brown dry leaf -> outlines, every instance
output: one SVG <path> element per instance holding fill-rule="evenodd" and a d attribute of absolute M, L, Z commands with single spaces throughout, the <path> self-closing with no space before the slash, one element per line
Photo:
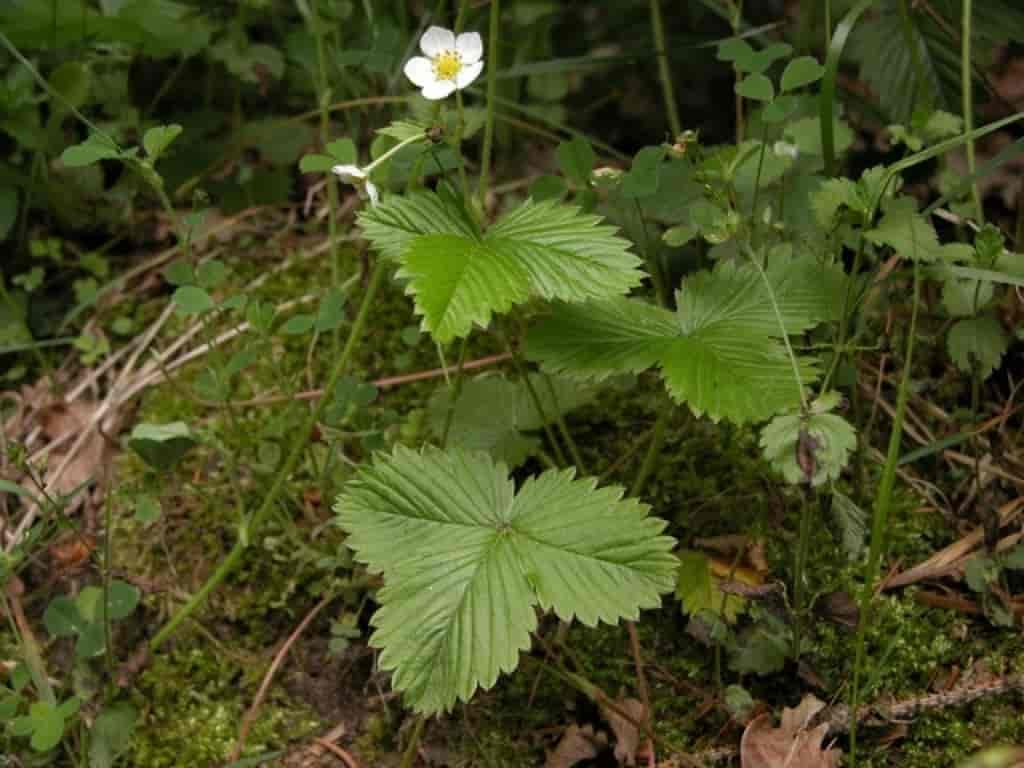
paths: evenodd
<path fill-rule="evenodd" d="M 641 734 L 637 726 L 632 722 L 618 713 L 607 707 L 601 706 L 601 715 L 608 723 L 615 738 L 616 743 L 614 754 L 620 765 L 636 766 L 636 756 L 640 746 Z M 643 722 L 646 718 L 646 711 L 642 702 L 633 698 L 627 698 L 614 701 L 619 708 L 632 717 L 634 721 Z"/>
<path fill-rule="evenodd" d="M 52 440 L 70 432 L 75 438 L 49 454 L 44 482 L 47 492 L 54 496 L 67 496 L 94 479 L 102 479 L 112 467 L 113 444 L 112 439 L 119 429 L 119 419 L 114 415 L 107 415 L 101 422 L 98 429 L 94 429 L 60 475 L 56 475 L 56 471 L 64 462 L 67 454 L 77 438 L 90 424 L 99 405 L 96 401 L 76 401 L 72 403 L 58 402 L 40 409 L 38 416 L 44 434 Z M 74 501 L 71 506 L 76 506 L 80 502 Z"/>
<path fill-rule="evenodd" d="M 574 724 L 567 727 L 554 751 L 549 754 L 545 764 L 545 768 L 571 768 L 582 761 L 595 758 L 606 743 L 604 734 L 596 735 L 592 726 L 588 725 L 582 728 Z"/>
<path fill-rule="evenodd" d="M 86 562 L 96 547 L 96 540 L 93 535 L 77 533 L 66 536 L 52 543 L 49 547 L 49 553 L 52 561 L 58 572 L 62 573 L 76 568 Z"/>
<path fill-rule="evenodd" d="M 807 725 L 825 705 L 814 696 L 805 696 L 797 708 L 784 710 L 779 728 L 772 728 L 770 715 L 764 714 L 751 721 L 746 728 L 742 737 L 740 751 L 742 768 L 836 768 L 839 764 L 841 752 L 831 748 L 823 749 L 821 744 L 828 732 L 828 724 L 824 723 L 808 731 Z"/>

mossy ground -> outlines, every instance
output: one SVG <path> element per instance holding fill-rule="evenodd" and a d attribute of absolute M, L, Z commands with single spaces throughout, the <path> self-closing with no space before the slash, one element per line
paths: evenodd
<path fill-rule="evenodd" d="M 296 644 L 249 733 L 246 756 L 298 745 L 342 720 L 352 726 L 346 738 L 363 765 L 386 765 L 400 746 L 401 710 L 381 696 L 387 677 L 376 677 L 363 640 L 338 656 L 329 656 L 326 641 L 331 621 L 345 611 L 358 615 L 364 635 L 372 605 L 335 528 L 329 524 L 331 497 L 352 470 L 345 462 L 324 471 L 325 450 L 317 449 L 294 475 L 278 513 L 248 548 L 241 567 L 137 678 L 132 699 L 143 715 L 128 760 L 135 768 L 223 765 L 236 741 L 239 725 L 278 646 L 324 594 L 341 595 Z M 117 573 L 151 586 L 123 639 L 143 640 L 201 583 L 232 546 L 238 531 L 239 490 L 246 508 L 254 507 L 303 406 L 254 406 L 231 413 L 201 404 L 189 393 L 206 365 L 202 361 L 145 394 L 135 421 L 187 421 L 203 440 L 171 478 L 152 476 L 132 454 L 122 454 L 114 536 Z M 790 585 L 801 500 L 786 493 L 762 460 L 753 431 L 698 420 L 677 408 L 644 497 L 684 546 L 696 538 L 739 532 L 764 541 L 772 577 Z M 595 705 L 531 664 L 427 729 L 425 746 L 445 750 L 451 765 L 537 765 L 568 722 L 600 722 Z M 920 604 L 909 590 L 880 599 L 869 641 L 873 660 L 868 697 L 900 699 L 925 694 L 950 668 L 969 669 L 981 658 L 997 673 L 1024 666 L 1015 633 Z M 741 727 L 712 702 L 717 694 L 715 652 L 686 633 L 687 619 L 671 599 L 663 609 L 646 614 L 639 626 L 658 735 L 668 744 L 689 751 L 737 742 Z M 921 715 L 894 746 L 878 739 L 887 733 L 868 730 L 868 758 L 872 767 L 949 765 L 987 743 L 1024 741 L 1024 725 L 1015 696 L 1004 696 L 963 707 Z M 591 473 L 628 486 L 640 465 L 645 435 L 668 400 L 655 376 L 642 376 L 631 387 L 608 389 L 592 404 L 572 413 L 568 422 Z M 389 281 L 376 304 L 349 375 L 361 381 L 439 366 L 438 352 L 425 336 L 414 338 L 415 317 L 401 289 Z M 383 389 L 373 403 L 343 426 L 342 451 L 355 463 L 391 443 L 418 444 L 427 438 L 423 408 L 443 379 Z M 322 381 L 334 354 L 331 338 L 321 339 L 311 355 L 308 337 L 278 339 L 238 380 L 233 397 L 246 399 Z M 624 626 L 570 629 L 568 654 L 578 671 L 613 695 L 637 696 L 636 677 Z M 825 700 L 843 693 L 849 680 L 854 636 L 848 628 L 808 613 L 804 659 L 825 688 L 812 691 Z M 892 521 L 891 554 L 905 562 L 917 562 L 957 537 L 936 514 L 919 512 L 910 492 L 901 491 Z M 807 584 L 812 594 L 857 590 L 861 569 L 847 560 L 830 519 L 816 509 Z M 740 683 L 771 708 L 795 705 L 806 685 L 795 685 L 794 663 L 780 673 L 763 677 L 723 672 L 721 684 Z M 280 302 L 329 279 L 327 263 L 313 259 L 273 277 L 258 292 L 263 301 Z M 146 526 L 132 519 L 132 500 L 138 492 L 158 493 L 164 514 Z M 275 256 L 254 251 L 236 262 L 235 289 L 274 264 Z M 470 348 L 470 358 L 501 350 L 494 338 L 483 334 Z M 347 274 L 361 267 L 360 254 L 346 249 L 341 267 Z"/>

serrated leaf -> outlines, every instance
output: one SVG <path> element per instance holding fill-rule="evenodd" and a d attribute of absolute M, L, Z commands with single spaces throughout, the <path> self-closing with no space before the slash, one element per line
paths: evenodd
<path fill-rule="evenodd" d="M 537 624 L 535 607 L 552 611 L 563 620 L 577 619 L 587 626 L 637 617 L 640 609 L 659 606 L 661 594 L 673 588 L 676 562 L 670 551 L 675 541 L 662 534 L 665 522 L 649 516 L 647 506 L 624 497 L 621 487 L 598 488 L 595 479 L 574 479 L 574 470 L 550 471 L 525 481 L 517 494 L 505 468 L 483 454 L 427 448 L 421 453 L 398 446 L 391 455 L 379 455 L 342 493 L 335 508 L 358 560 L 385 577 L 370 643 L 382 649 L 378 666 L 393 671 L 393 685 L 416 711 L 429 714 L 450 710 L 458 700 L 467 701 L 478 687 L 491 688 L 501 673 L 512 671 Z"/>
<path fill-rule="evenodd" d="M 943 282 L 942 297 L 943 306 L 952 317 L 971 317 L 986 306 L 994 295 L 994 287 L 991 282 L 959 278 L 949 274 Z"/>
<path fill-rule="evenodd" d="M 658 365 L 674 400 L 687 403 L 696 414 L 742 423 L 763 419 L 799 404 L 799 393 L 788 354 L 779 339 L 781 330 L 761 275 L 753 266 L 722 262 L 714 272 L 700 272 L 686 279 L 678 295 L 676 313 L 633 299 L 619 298 L 580 305 L 555 304 L 553 313 L 528 334 L 527 354 L 552 372 L 598 381 L 616 373 L 638 373 Z M 834 316 L 841 305 L 843 274 L 835 266 L 824 267 L 804 258 L 769 268 L 768 275 L 787 333 L 798 333 Z M 818 367 L 813 357 L 800 360 L 800 372 L 805 382 L 814 378 Z"/>
<path fill-rule="evenodd" d="M 533 298 L 579 301 L 624 294 L 641 282 L 640 259 L 628 251 L 629 243 L 615 234 L 615 228 L 601 223 L 600 217 L 581 213 L 578 208 L 547 201 L 536 203 L 529 200 L 497 221 L 485 234 L 478 233 L 466 213 L 436 193 L 422 192 L 403 197 L 395 196 L 359 216 L 366 236 L 384 255 L 402 263 L 397 276 L 408 280 L 407 293 L 412 295 L 424 329 L 442 344 L 469 334 L 474 324 L 485 328 L 493 314 L 504 312 Z"/>
<path fill-rule="evenodd" d="M 771 80 L 765 75 L 758 73 L 754 73 L 749 75 L 735 85 L 735 93 L 740 96 L 747 99 L 763 102 L 771 102 L 774 98 L 775 94 L 775 90 Z"/>
<path fill-rule="evenodd" d="M 816 488 L 827 481 L 837 479 L 857 444 L 856 432 L 850 424 L 840 416 L 832 413 L 810 414 L 805 417 L 797 413 L 777 416 L 763 428 L 760 439 L 763 454 L 776 471 L 780 472 L 788 483 L 795 485 L 809 483 Z"/>
<path fill-rule="evenodd" d="M 857 210 L 860 202 L 856 183 L 846 178 L 827 179 L 818 186 L 812 195 L 811 202 L 815 217 L 820 226 L 824 228 L 830 227 L 835 216 L 842 208 L 846 207 Z"/>
<path fill-rule="evenodd" d="M 868 514 L 846 495 L 838 491 L 833 491 L 831 511 L 838 529 L 843 550 L 851 562 L 858 561 L 864 551 L 868 527 Z"/>
<path fill-rule="evenodd" d="M 540 430 L 547 422 L 538 411 L 527 387 L 520 381 L 511 381 L 499 375 L 483 375 L 465 382 L 454 409 L 449 434 L 449 445 L 466 450 L 485 451 L 495 459 L 516 467 L 535 451 L 540 442 L 524 432 Z M 595 395 L 595 389 L 562 379 L 530 373 L 530 382 L 541 403 L 547 421 L 592 401 Z M 430 424 L 436 435 L 443 435 L 450 407 L 450 391 L 446 388 L 439 388 L 432 397 L 429 406 Z M 550 389 L 545 378 L 550 378 Z"/>
<path fill-rule="evenodd" d="M 399 142 L 410 140 L 415 137 L 421 136 L 427 132 L 428 126 L 424 124 L 413 121 L 398 120 L 387 126 L 378 130 L 377 133 L 396 139 Z"/>
<path fill-rule="evenodd" d="M 182 132 L 182 126 L 177 124 L 171 124 L 153 127 L 145 132 L 143 139 L 143 145 L 147 155 L 151 161 L 156 161 Z"/>
<path fill-rule="evenodd" d="M 819 80 L 824 75 L 824 67 L 812 56 L 803 56 L 792 60 L 788 63 L 781 78 L 780 87 L 782 92 L 789 92 L 803 87 Z"/>
<path fill-rule="evenodd" d="M 1009 348 L 1010 338 L 997 318 L 991 314 L 984 314 L 980 316 L 959 321 L 950 329 L 947 339 L 947 346 L 951 359 L 960 370 L 966 373 L 973 373 L 976 369 L 982 380 L 987 379 L 1000 364 L 1003 356 Z"/>
<path fill-rule="evenodd" d="M 580 135 L 569 141 L 563 142 L 558 146 L 556 153 L 560 169 L 565 176 L 581 187 L 587 187 L 596 161 L 595 154 L 589 142 Z"/>
<path fill-rule="evenodd" d="M 866 232 L 864 236 L 877 245 L 885 245 L 891 247 L 897 254 L 906 259 L 930 263 L 942 259 L 942 249 L 935 230 L 930 221 L 918 213 L 916 201 L 909 197 L 901 197 L 891 201 L 877 227 Z"/>

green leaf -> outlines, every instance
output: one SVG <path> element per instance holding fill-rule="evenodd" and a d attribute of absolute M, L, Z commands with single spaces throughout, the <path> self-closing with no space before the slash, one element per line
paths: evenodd
<path fill-rule="evenodd" d="M 51 637 L 63 637 L 76 635 L 83 630 L 87 623 L 80 614 L 77 604 L 67 596 L 59 596 L 51 600 L 44 614 L 44 624 Z"/>
<path fill-rule="evenodd" d="M 171 284 L 177 286 L 190 285 L 195 283 L 196 278 L 191 264 L 186 261 L 178 260 L 173 262 L 164 269 L 163 274 L 166 281 Z"/>
<path fill-rule="evenodd" d="M 856 210 L 860 203 L 857 184 L 849 179 L 843 178 L 827 179 L 812 193 L 811 205 L 818 223 L 822 228 L 829 228 L 837 213 L 844 207 Z"/>
<path fill-rule="evenodd" d="M 332 331 L 339 327 L 344 319 L 344 309 L 346 301 L 346 295 L 337 288 L 333 288 L 321 299 L 317 313 L 315 327 L 318 332 L 323 333 Z"/>
<path fill-rule="evenodd" d="M 61 155 L 61 159 L 66 167 L 79 167 L 91 165 L 104 159 L 110 159 L 121 158 L 126 156 L 113 141 L 102 134 L 93 133 L 84 141 L 78 144 L 67 147 Z"/>
<path fill-rule="evenodd" d="M 333 157 L 321 154 L 307 154 L 300 159 L 299 168 L 302 173 L 328 172 L 332 169 L 334 165 L 339 164 Z"/>
<path fill-rule="evenodd" d="M 468 450 L 486 451 L 495 459 L 516 467 L 537 450 L 540 441 L 523 433 L 541 429 L 547 421 L 538 412 L 527 387 L 520 381 L 510 381 L 499 375 L 486 374 L 466 381 L 456 402 L 449 432 L 449 445 Z M 547 420 L 591 402 L 595 395 L 594 389 L 563 379 L 530 374 L 530 382 L 540 401 Z M 451 398 L 449 389 L 443 386 L 434 393 L 429 406 L 430 423 L 435 435 L 443 436 Z M 496 403 L 502 403 L 500 410 L 495 408 Z"/>
<path fill-rule="evenodd" d="M 197 442 L 190 428 L 186 423 L 180 421 L 164 424 L 139 424 L 134 427 L 129 438 L 129 445 L 147 464 L 156 469 L 165 471 L 174 467 Z"/>
<path fill-rule="evenodd" d="M 177 313 L 184 316 L 202 314 L 214 308 L 215 303 L 207 291 L 202 288 L 192 285 L 183 285 L 178 288 L 172 296 L 172 301 L 176 306 Z"/>
<path fill-rule="evenodd" d="M 950 329 L 947 339 L 947 345 L 950 356 L 956 366 L 965 373 L 972 373 L 976 370 L 983 380 L 988 378 L 1000 364 L 1004 355 L 1008 349 L 1011 339 L 997 318 L 991 314 L 987 313 L 977 317 L 960 320 Z"/>
<path fill-rule="evenodd" d="M 907 259 L 929 263 L 945 258 L 953 260 L 954 254 L 974 252 L 960 244 L 942 246 L 930 221 L 922 215 L 918 214 L 916 201 L 909 197 L 901 197 L 892 200 L 887 207 L 884 215 L 876 228 L 866 232 L 864 236 L 877 245 L 885 245 L 890 247 L 899 255 Z"/>
<path fill-rule="evenodd" d="M 79 62 L 68 61 L 57 67 L 51 74 L 49 78 L 49 83 L 52 88 L 63 97 L 65 104 L 58 100 L 51 101 L 51 108 L 64 112 L 68 105 L 76 109 L 82 106 L 87 102 L 92 82 L 92 73 L 88 66 Z"/>
<path fill-rule="evenodd" d="M 622 194 L 626 199 L 637 199 L 653 195 L 658 191 L 660 172 L 665 153 L 665 148 L 660 146 L 642 148 L 635 157 L 630 169 L 623 179 Z"/>
<path fill-rule="evenodd" d="M 412 121 L 398 120 L 383 128 L 378 129 L 377 133 L 390 137 L 399 142 L 406 141 L 418 136 L 422 136 L 429 130 L 429 126 L 423 123 Z M 341 142 L 351 142 L 351 139 L 343 139 L 338 142 L 334 142 L 331 144 L 338 144 Z M 327 145 L 332 154 L 337 154 L 329 145 Z M 346 162 L 354 162 L 354 153 L 353 160 L 343 161 Z"/>
<path fill-rule="evenodd" d="M 31 747 L 38 752 L 45 752 L 54 748 L 60 743 L 64 730 L 64 717 L 55 705 L 40 701 L 32 703 L 29 714 L 32 725 Z"/>
<path fill-rule="evenodd" d="M 787 65 L 782 75 L 780 87 L 783 93 L 795 90 L 820 80 L 824 73 L 824 68 L 814 57 L 804 56 L 791 60 Z"/>
<path fill-rule="evenodd" d="M 840 416 L 832 413 L 810 413 L 806 417 L 796 413 L 777 416 L 762 429 L 760 443 L 764 456 L 788 483 L 795 485 L 807 483 L 816 487 L 828 481 L 837 479 L 857 444 L 856 432 L 850 424 Z"/>
<path fill-rule="evenodd" d="M 560 169 L 565 176 L 579 186 L 584 188 L 589 186 L 589 182 L 596 160 L 595 154 L 589 142 L 581 136 L 577 136 L 570 141 L 563 142 L 558 146 L 556 153 Z"/>
<path fill-rule="evenodd" d="M 502 313 L 533 298 L 577 301 L 623 294 L 641 282 L 640 260 L 628 251 L 629 243 L 616 235 L 613 227 L 601 224 L 600 217 L 581 213 L 578 208 L 547 201 L 538 203 L 528 201 L 504 216 L 484 234 L 479 234 L 465 213 L 439 195 L 425 192 L 393 197 L 359 216 L 366 236 L 385 256 L 401 261 L 398 277 L 408 280 L 407 292 L 414 297 L 416 313 L 423 317 L 422 328 L 443 344 L 469 334 L 474 324 L 485 328 L 494 313 Z"/>
<path fill-rule="evenodd" d="M 868 514 L 845 494 L 834 490 L 832 496 L 831 512 L 840 535 L 840 542 L 844 551 L 851 562 L 858 561 L 863 553 L 868 529 Z"/>
<path fill-rule="evenodd" d="M 779 619 L 766 614 L 755 624 L 750 627 L 740 635 L 730 657 L 729 664 L 730 669 L 741 674 L 752 673 L 762 675 L 774 674 L 782 670 L 792 650 L 792 631 Z"/>
<path fill-rule="evenodd" d="M 676 587 L 676 596 L 680 601 L 685 612 L 695 616 L 707 610 L 731 624 L 744 611 L 746 602 L 743 598 L 722 592 L 718 587 L 719 579 L 714 575 L 710 558 L 702 552 L 690 550 L 684 550 L 677 553 L 680 562 Z"/>
<path fill-rule="evenodd" d="M 219 285 L 226 279 L 228 272 L 226 265 L 222 262 L 218 260 L 210 260 L 202 263 L 196 268 L 195 275 L 199 285 L 204 289 L 211 290 L 215 288 Z"/>
<path fill-rule="evenodd" d="M 979 310 L 984 308 L 994 296 L 994 287 L 991 282 L 968 279 L 963 279 L 950 275 L 943 282 L 942 299 L 943 305 L 948 313 L 953 317 L 970 317 L 975 315 Z"/>
<path fill-rule="evenodd" d="M 141 523 L 146 524 L 157 521 L 161 514 L 161 509 L 159 501 L 155 497 L 148 495 L 140 495 L 135 498 L 134 503 L 134 507 L 135 511 L 134 518 Z"/>
<path fill-rule="evenodd" d="M 159 159 L 170 145 L 182 132 L 182 126 L 177 124 L 169 124 L 154 127 L 146 131 L 143 138 L 143 146 L 150 160 L 154 162 Z"/>
<path fill-rule="evenodd" d="M 781 330 L 761 275 L 753 266 L 722 262 L 714 272 L 699 272 L 687 278 L 677 296 L 676 313 L 633 299 L 620 298 L 578 305 L 556 304 L 552 313 L 528 334 L 526 354 L 552 372 L 597 381 L 617 373 L 638 373 L 658 365 L 674 400 L 687 403 L 696 414 L 743 423 L 767 418 L 780 411 L 799 407 L 800 399 L 789 356 L 779 338 Z M 787 333 L 799 333 L 835 316 L 842 304 L 844 278 L 840 269 L 805 259 L 770 267 L 768 275 Z M 800 360 L 801 377 L 806 381 L 813 379 L 819 369 L 813 357 Z"/>
<path fill-rule="evenodd" d="M 567 192 L 566 182 L 562 177 L 554 175 L 546 174 L 538 177 L 532 182 L 529 188 L 529 196 L 536 202 L 547 200 L 561 201 L 565 196 Z"/>
<path fill-rule="evenodd" d="M 450 710 L 458 700 L 467 701 L 478 687 L 491 688 L 500 674 L 514 669 L 537 624 L 536 606 L 587 626 L 637 617 L 640 609 L 658 607 L 661 594 L 672 589 L 675 578 L 674 540 L 661 534 L 666 523 L 648 515 L 648 508 L 636 500 L 623 498 L 623 488 L 598 488 L 595 479 L 574 479 L 574 470 L 552 471 L 527 479 L 517 493 L 504 465 L 495 463 L 484 454 L 426 448 L 421 454 L 397 445 L 392 455 L 379 455 L 342 493 L 335 508 L 358 560 L 384 576 L 371 644 L 382 649 L 378 666 L 393 671 L 393 683 L 415 710 L 427 714 Z"/>
<path fill-rule="evenodd" d="M 138 710 L 128 702 L 120 702 L 105 707 L 95 720 L 89 732 L 89 768 L 112 768 L 118 756 L 128 749 L 138 716 Z"/>
<path fill-rule="evenodd" d="M 107 618 L 112 621 L 118 621 L 126 618 L 134 612 L 140 599 L 140 593 L 138 587 L 116 579 L 111 581 L 109 586 L 108 609 Z"/>
<path fill-rule="evenodd" d="M 287 319 L 281 328 L 281 333 L 288 335 L 301 335 L 306 334 L 313 330 L 316 325 L 317 317 L 310 314 L 297 314 Z"/>
<path fill-rule="evenodd" d="M 749 75 L 735 85 L 735 93 L 740 96 L 747 99 L 763 102 L 770 102 L 774 99 L 775 93 L 774 87 L 770 79 L 764 75 L 759 73 L 755 73 Z"/>

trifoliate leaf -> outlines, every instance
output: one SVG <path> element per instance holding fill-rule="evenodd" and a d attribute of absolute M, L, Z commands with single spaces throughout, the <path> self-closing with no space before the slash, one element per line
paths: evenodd
<path fill-rule="evenodd" d="M 824 75 L 824 68 L 814 57 L 804 56 L 792 60 L 788 63 L 782 75 L 780 87 L 783 93 L 798 89 L 817 81 Z"/>
<path fill-rule="evenodd" d="M 466 381 L 454 406 L 447 444 L 461 449 L 487 451 L 495 460 L 504 461 L 515 468 L 539 447 L 539 440 L 525 433 L 538 430 L 557 417 L 593 400 L 595 389 L 562 379 L 531 373 L 529 381 L 542 405 L 543 415 L 539 414 L 531 394 L 522 381 L 509 381 L 500 375 L 485 375 Z M 439 436 L 443 435 L 449 412 L 451 396 L 447 387 L 437 390 L 431 399 L 429 407 L 431 428 Z"/>
<path fill-rule="evenodd" d="M 991 314 L 985 314 L 980 316 L 959 321 L 950 329 L 947 339 L 947 345 L 950 356 L 956 366 L 965 373 L 972 373 L 976 370 L 983 380 L 988 378 L 1000 364 L 1003 356 L 1009 348 L 1010 338 L 997 318 Z"/>
<path fill-rule="evenodd" d="M 714 272 L 700 272 L 686 279 L 678 295 L 676 313 L 633 299 L 619 298 L 577 306 L 561 304 L 528 335 L 527 353 L 553 372 L 596 381 L 617 373 L 638 373 L 655 366 L 660 367 L 670 394 L 678 402 L 686 402 L 696 414 L 740 423 L 761 420 L 801 402 L 790 359 L 780 338 L 782 332 L 762 277 L 754 266 L 722 262 Z M 820 265 L 808 258 L 770 266 L 767 274 L 787 333 L 799 333 L 835 316 L 842 304 L 843 273 L 835 267 Z M 805 382 L 815 377 L 818 368 L 814 358 L 802 358 L 799 363 L 801 377 Z"/>
<path fill-rule="evenodd" d="M 581 301 L 624 294 L 641 282 L 640 259 L 628 251 L 629 243 L 616 235 L 613 227 L 601 224 L 600 217 L 581 213 L 578 208 L 549 201 L 539 202 L 528 201 L 506 215 L 484 233 L 478 232 L 470 217 L 452 198 L 446 199 L 435 193 L 423 192 L 403 197 L 395 196 L 359 216 L 365 234 L 378 250 L 401 263 L 398 276 L 408 280 L 407 292 L 414 297 L 416 310 L 423 318 L 422 327 L 441 343 L 468 335 L 474 325 L 485 327 L 493 314 L 506 312 L 513 306 L 535 298 Z"/>
<path fill-rule="evenodd" d="M 856 448 L 857 440 L 855 430 L 844 418 L 832 413 L 811 413 L 806 416 L 796 413 L 777 416 L 763 428 L 760 439 L 763 454 L 776 470 L 782 474 L 787 482 L 794 485 L 808 483 L 817 487 L 828 480 L 836 480 L 847 463 L 850 452 Z"/>
<path fill-rule="evenodd" d="M 385 577 L 370 643 L 381 649 L 380 668 L 393 671 L 393 687 L 404 692 L 409 705 L 425 715 L 450 710 L 458 700 L 467 701 L 478 687 L 491 688 L 501 673 L 513 670 L 537 623 L 535 607 L 552 611 L 563 620 L 577 619 L 586 626 L 638 617 L 639 609 L 659 606 L 661 594 L 674 588 L 676 559 L 671 553 L 675 540 L 661 534 L 666 523 L 648 516 L 645 504 L 624 497 L 621 487 L 598 488 L 595 479 L 574 479 L 574 470 L 550 471 L 525 481 L 517 493 L 505 467 L 483 454 L 427 448 L 421 453 L 398 446 L 391 455 L 380 455 L 346 487 L 335 508 L 358 560 Z"/>

